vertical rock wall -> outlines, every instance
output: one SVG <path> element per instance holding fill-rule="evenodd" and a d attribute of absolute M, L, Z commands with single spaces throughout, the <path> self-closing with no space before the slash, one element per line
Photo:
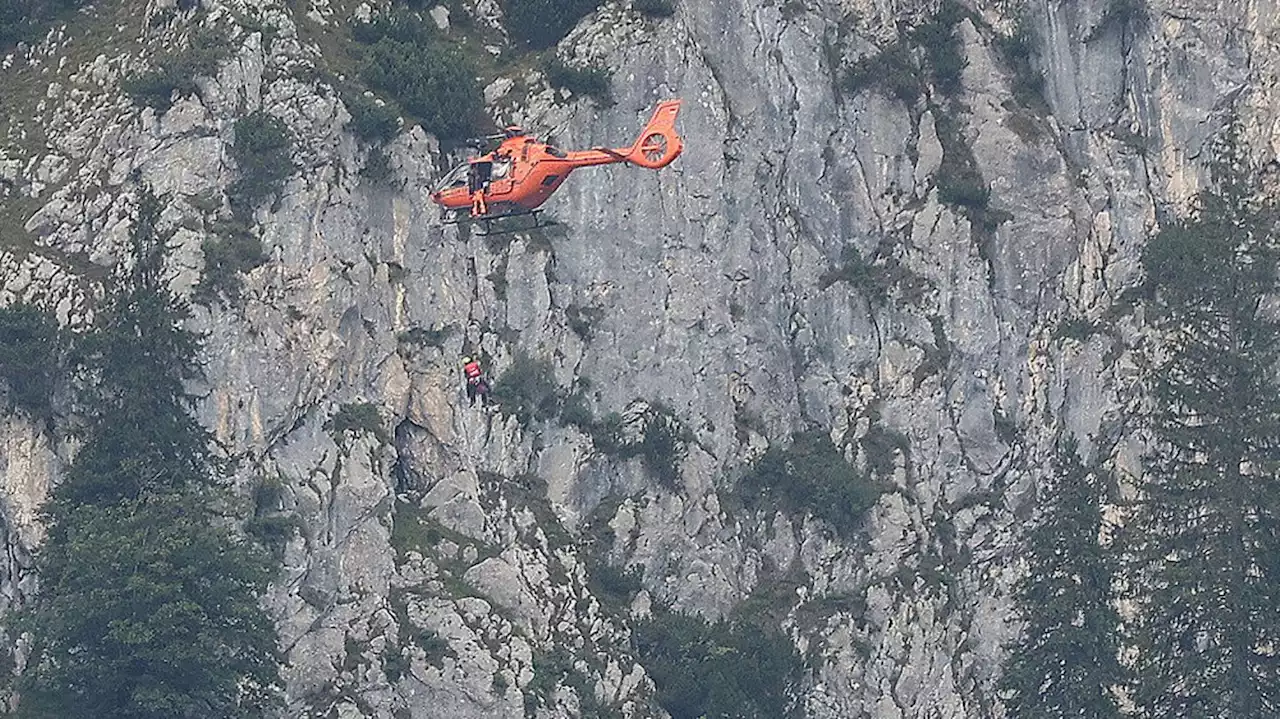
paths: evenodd
<path fill-rule="evenodd" d="M 413 128 L 391 142 L 389 183 L 360 176 L 367 153 L 344 128 L 349 116 L 337 92 L 311 72 L 320 49 L 306 37 L 348 7 L 214 2 L 200 23 L 232 31 L 235 55 L 163 116 L 131 105 L 117 84 L 149 54 L 189 32 L 180 13 L 160 23 L 99 9 L 54 32 L 36 51 L 5 60 L 26 117 L 6 121 L 0 176 L 6 210 L 25 213 L 23 231 L 0 235 L 0 301 L 40 301 L 71 327 L 85 324 L 122 250 L 138 178 L 168 197 L 177 287 L 195 286 L 221 194 L 236 175 L 229 153 L 235 119 L 260 108 L 284 120 L 296 135 L 298 172 L 255 220 L 269 260 L 245 276 L 242 301 L 199 308 L 195 325 L 206 334 L 207 380 L 198 388 L 200 417 L 237 464 L 245 496 L 274 487 L 255 512 L 296 524 L 268 601 L 288 654 L 289 717 L 459 717 L 663 715 L 627 641 L 629 620 L 658 605 L 723 617 L 749 597 L 764 597 L 810 665 L 800 699 L 807 717 L 999 717 L 993 685 L 1012 624 L 1007 592 L 1017 573 L 1018 528 L 1056 437 L 1070 432 L 1091 455 L 1133 461 L 1126 426 L 1142 320 L 1118 300 L 1135 279 L 1143 240 L 1201 188 L 1208 144 L 1235 112 L 1254 151 L 1270 159 L 1276 145 L 1274 4 L 1152 0 L 1139 13 L 1117 0 L 968 3 L 956 27 L 964 61 L 959 92 L 944 94 L 931 83 L 911 102 L 877 85 L 850 91 L 844 70 L 891 47 L 938 13 L 934 3 L 683 1 L 672 18 L 651 19 L 610 2 L 560 44 L 561 56 L 609 65 L 616 102 L 605 108 L 543 88 L 518 97 L 490 88 L 501 117 L 552 130 L 565 148 L 629 141 L 657 99 L 681 96 L 685 154 L 661 173 L 615 166 L 577 173 L 549 204 L 554 229 L 487 239 L 441 225 L 425 194 L 444 163 L 434 139 Z M 460 390 L 458 357 L 477 348 L 499 375 L 525 355 L 550 362 L 559 394 L 578 394 L 597 418 L 615 411 L 633 424 L 665 406 L 690 438 L 675 486 L 661 484 L 641 461 L 598 452 L 588 434 L 558 419 L 540 423 L 467 406 Z M 859 467 L 875 467 L 889 487 L 852 541 L 812 518 L 731 510 L 734 482 L 766 448 L 810 427 L 826 432 Z M 33 512 L 66 461 L 57 434 L 14 414 L 0 422 L 4 560 L 0 568 L 0 610 L 31 591 L 30 556 L 42 536 Z M 939 194 L 950 168 L 967 153 L 991 193 L 984 208 L 958 206 Z M 621 608 L 590 591 L 590 563 L 638 570 L 643 589 Z M 1046 105 L 1026 102 L 1006 43 L 1020 28 L 1031 38 Z M 378 408 L 378 426 L 336 432 L 333 416 L 367 402 Z M 842 277 L 851 249 L 875 268 L 873 285 Z M 904 438 L 873 457 L 866 437 Z M 146 17 L 171 17 L 159 1 Z"/>

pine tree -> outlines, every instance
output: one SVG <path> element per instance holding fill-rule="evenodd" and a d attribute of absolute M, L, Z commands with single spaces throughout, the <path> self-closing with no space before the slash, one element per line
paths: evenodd
<path fill-rule="evenodd" d="M 1011 653 L 1002 684 L 1009 719 L 1115 719 L 1119 713 L 1114 690 L 1124 683 L 1117 638 L 1119 619 L 1113 605 L 1112 582 L 1116 566 L 1113 551 L 1098 542 L 1103 522 L 1101 506 L 1110 490 L 1105 476 L 1082 465 L 1074 438 L 1060 443 L 1054 461 L 1055 478 L 1045 489 L 1039 516 L 1025 541 L 1030 571 L 1018 588 L 1018 609 L 1025 623 L 1023 634 Z"/>
<path fill-rule="evenodd" d="M 1153 237 L 1143 256 L 1155 326 L 1160 335 L 1162 357 L 1151 374 L 1153 451 L 1145 462 L 1142 494 L 1132 526 L 1134 564 L 1130 584 L 1138 594 L 1136 701 L 1144 716 L 1206 719 L 1278 716 L 1280 711 L 1280 517 L 1280 391 L 1275 372 L 1280 363 L 1280 328 L 1265 302 L 1276 289 L 1276 215 L 1274 207 L 1253 201 L 1248 168 L 1231 153 L 1217 171 L 1218 188 L 1203 195 L 1195 215 Z"/>
<path fill-rule="evenodd" d="M 25 410 L 35 417 L 48 419 L 52 414 L 52 397 L 56 384 L 56 368 L 61 360 L 61 338 L 57 322 L 49 314 L 30 305 L 16 304 L 0 308 L 0 381 L 6 386 L 9 404 Z M 0 389 L 0 397 L 4 397 L 4 391 Z"/>
<path fill-rule="evenodd" d="M 274 626 L 256 602 L 269 577 L 269 559 L 256 547 L 233 536 L 221 511 L 229 503 L 210 449 L 210 435 L 190 416 L 190 400 L 182 382 L 198 375 L 196 338 L 181 326 L 187 309 L 164 283 L 165 243 L 156 226 L 160 208 L 155 197 L 144 191 L 132 237 L 135 265 L 109 298 L 102 320 L 80 354 L 95 389 L 85 402 L 91 414 L 86 441 L 46 509 L 50 532 L 39 557 L 41 594 L 20 617 L 18 627 L 30 634 L 32 651 L 19 686 L 19 716 L 66 719 L 252 718 L 265 716 L 274 703 L 278 681 Z"/>
<path fill-rule="evenodd" d="M 200 347 L 199 339 L 182 325 L 189 316 L 189 306 L 169 289 L 164 264 L 168 248 L 157 226 L 160 208 L 155 196 L 143 194 L 131 238 L 133 264 L 108 300 L 92 332 L 80 339 L 76 357 L 89 388 L 83 393 L 94 424 L 93 439 L 82 449 L 54 499 L 65 507 L 135 498 L 149 491 L 194 489 L 208 483 L 212 462 L 209 436 L 190 414 L 192 403 L 183 383 L 201 376 L 196 360 Z M 165 471 L 139 472 L 138 467 L 161 468 Z"/>
<path fill-rule="evenodd" d="M 83 505 L 59 517 L 60 538 L 42 556 L 40 601 L 29 621 L 36 651 L 22 693 L 20 716 L 66 719 L 143 719 L 260 717 L 271 703 L 276 674 L 273 625 L 254 600 L 268 576 L 259 554 L 214 528 L 215 515 L 196 494 L 169 493 L 103 505 Z"/>

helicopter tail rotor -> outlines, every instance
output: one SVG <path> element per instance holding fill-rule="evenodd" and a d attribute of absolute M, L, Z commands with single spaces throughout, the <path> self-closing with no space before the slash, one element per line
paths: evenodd
<path fill-rule="evenodd" d="M 633 146 L 624 152 L 626 161 L 636 165 L 650 169 L 659 169 L 666 166 L 676 159 L 683 149 L 683 142 L 675 128 L 675 122 L 682 100 L 667 100 L 659 104 L 650 120 L 645 126 Z"/>

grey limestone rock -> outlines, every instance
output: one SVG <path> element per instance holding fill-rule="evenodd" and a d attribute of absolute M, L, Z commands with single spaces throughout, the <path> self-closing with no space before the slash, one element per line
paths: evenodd
<path fill-rule="evenodd" d="M 191 326 L 205 335 L 206 378 L 196 387 L 198 417 L 241 468 L 237 478 L 247 495 L 263 477 L 280 478 L 283 512 L 299 520 L 266 603 L 281 629 L 290 717 L 469 718 L 582 716 L 600 706 L 626 717 L 664 717 L 627 637 L 636 620 L 667 607 L 718 619 L 754 597 L 811 661 L 796 700 L 810 718 L 999 718 L 995 685 L 1005 646 L 1020 629 L 1009 617 L 1022 518 L 1057 437 L 1070 433 L 1092 455 L 1132 467 L 1142 440 L 1126 434 L 1144 322 L 1115 303 L 1137 278 L 1143 241 L 1203 188 L 1208 144 L 1234 112 L 1256 157 L 1272 161 L 1278 148 L 1276 16 L 1203 0 L 1150 0 L 1143 19 L 1114 16 L 1108 2 L 973 3 L 956 28 L 964 63 L 957 91 L 948 95 L 929 83 L 914 101 L 879 87 L 849 88 L 843 73 L 903 39 L 898 27 L 927 21 L 932 3 L 679 1 L 671 18 L 646 18 L 613 1 L 579 24 L 555 51 L 564 61 L 609 67 L 615 103 L 606 107 L 547 88 L 538 72 L 495 82 L 486 92 L 496 120 L 550 130 L 564 148 L 629 143 L 657 100 L 680 96 L 684 155 L 659 173 L 615 165 L 576 173 L 548 204 L 554 228 L 487 239 L 440 223 L 427 191 L 451 158 L 419 127 L 406 127 L 385 149 L 394 178 L 377 184 L 358 174 L 368 153 L 348 131 L 342 95 L 312 70 L 319 52 L 303 23 L 327 27 L 346 6 L 338 1 L 206 0 L 205 25 L 224 29 L 234 52 L 163 115 L 128 102 L 118 83 L 180 34 L 164 24 L 121 52 L 69 53 L 71 25 L 4 59 L 7 73 L 44 88 L 0 134 L 0 200 L 22 231 L 0 224 L 0 301 L 47 305 L 67 327 L 84 327 L 125 252 L 138 179 L 170 198 L 161 222 L 174 232 L 173 287 L 188 294 L 203 276 L 203 252 L 237 169 L 230 153 L 238 118 L 261 108 L 295 133 L 294 175 L 252 218 L 267 261 L 243 274 L 240 300 L 198 304 Z M 877 471 L 886 489 L 852 536 L 780 507 L 738 510 L 732 488 L 758 457 L 809 427 L 825 432 L 858 468 Z M 35 513 L 71 452 L 40 426 L 11 413 L 0 419 L 0 610 L 11 609 L 37 588 L 30 559 L 43 534 Z M 464 351 L 481 355 L 496 378 L 532 357 L 547 363 L 559 398 L 574 398 L 596 423 L 617 412 L 623 444 L 641 447 L 657 407 L 674 417 L 684 451 L 666 483 L 642 455 L 609 450 L 585 418 L 522 422 L 504 409 L 466 404 L 457 361 Z M 1017 74 L 995 40 L 1023 27 L 1044 77 L 1042 106 L 1016 94 Z M 981 209 L 948 199 L 956 158 L 967 154 L 987 196 Z M 615 604 L 591 579 L 601 564 L 638 579 L 640 588 Z M 376 406 L 378 427 L 336 434 L 329 421 L 346 405 Z M 1101 321 L 1109 311 L 1122 317 L 1084 339 L 1059 333 L 1064 320 Z M 481 24 L 501 25 L 498 3 L 462 3 Z M 902 438 L 886 451 L 867 449 L 875 436 Z"/>

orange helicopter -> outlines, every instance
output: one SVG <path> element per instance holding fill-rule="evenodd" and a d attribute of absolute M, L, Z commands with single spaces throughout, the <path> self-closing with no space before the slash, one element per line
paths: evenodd
<path fill-rule="evenodd" d="M 677 99 L 661 102 L 631 147 L 611 149 L 599 147 L 581 151 L 565 151 L 537 140 L 519 127 L 508 127 L 502 135 L 490 139 L 503 139 L 495 150 L 464 162 L 449 172 L 432 190 L 431 199 L 455 216 L 444 223 L 483 222 L 488 235 L 493 220 L 522 215 L 534 215 L 534 227 L 538 227 L 538 209 L 560 186 L 572 171 L 578 168 L 622 162 L 656 170 L 668 166 L 683 150 L 682 140 L 675 129 L 675 121 L 682 101 Z"/>

